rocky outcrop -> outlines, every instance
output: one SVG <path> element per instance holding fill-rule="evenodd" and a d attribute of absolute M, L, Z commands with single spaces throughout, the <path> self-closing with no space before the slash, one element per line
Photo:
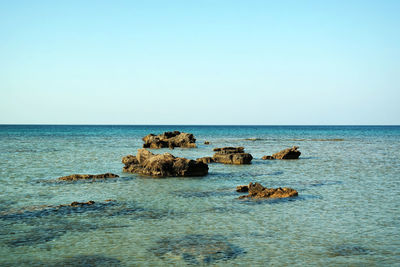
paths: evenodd
<path fill-rule="evenodd" d="M 247 186 L 245 185 L 237 187 L 237 192 L 247 192 L 250 194 L 241 196 L 238 198 L 251 198 L 255 199 L 274 198 L 285 198 L 298 196 L 298 192 L 295 190 L 291 188 L 280 188 L 282 187 L 276 188 L 267 188 L 258 183 L 251 183 Z"/>
<path fill-rule="evenodd" d="M 209 145 L 211 143 L 209 141 L 205 141 L 204 143 L 205 145 Z"/>
<path fill-rule="evenodd" d="M 211 157 L 203 157 L 201 158 L 197 158 L 196 161 L 199 161 L 207 164 L 210 163 L 214 163 L 214 159 Z"/>
<path fill-rule="evenodd" d="M 301 152 L 297 150 L 299 148 L 296 146 L 291 147 L 293 148 L 289 148 L 276 153 L 271 156 L 263 156 L 262 158 L 263 160 L 280 159 L 298 159 L 301 154 Z"/>
<path fill-rule="evenodd" d="M 143 142 L 144 140 L 143 148 L 149 148 L 153 149 L 164 148 L 170 148 L 172 149 L 176 147 L 189 148 L 197 148 L 195 143 L 196 139 L 194 138 L 193 134 L 180 132 L 178 131 L 174 131 L 172 132 L 165 132 L 159 135 L 150 134 L 142 138 Z"/>
<path fill-rule="evenodd" d="M 103 174 L 94 175 L 90 174 L 73 174 L 71 175 L 58 178 L 58 180 L 69 181 L 73 181 L 87 179 L 99 179 L 114 178 L 118 178 L 119 176 L 115 174 L 110 173 L 107 173 Z"/>
<path fill-rule="evenodd" d="M 208 165 L 200 161 L 191 160 L 184 158 L 176 157 L 169 153 L 159 154 L 154 154 L 145 149 L 139 149 L 136 156 L 130 155 L 123 157 L 121 162 L 126 166 L 122 167 L 124 172 L 136 173 L 149 176 L 162 177 L 177 177 L 200 176 L 208 175 Z"/>
<path fill-rule="evenodd" d="M 213 157 L 214 162 L 228 164 L 250 164 L 252 159 L 253 159 L 252 155 L 248 153 L 244 153 L 244 148 L 242 147 L 225 147 L 223 148 L 215 148 L 214 151 L 216 152 Z"/>

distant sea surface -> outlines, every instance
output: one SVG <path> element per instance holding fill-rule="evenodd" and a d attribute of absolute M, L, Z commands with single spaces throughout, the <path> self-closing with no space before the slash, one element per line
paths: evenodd
<path fill-rule="evenodd" d="M 316 265 L 321 266 L 400 266 L 400 126 L 120 126 L 0 125 L 0 266 L 163 266 L 167 265 L 260 266 Z M 251 165 L 235 165 L 209 164 L 209 174 L 204 177 L 156 179 L 122 172 L 121 157 L 135 153 L 143 144 L 141 138 L 150 133 L 158 134 L 175 130 L 193 133 L 199 148 L 189 149 L 160 149 L 151 151 L 155 153 L 169 152 L 174 155 L 194 159 L 205 156 L 212 156 L 214 147 L 241 146 L 254 157 Z M 299 196 L 291 199 L 253 201 L 240 199 L 234 187 L 256 181 L 267 187 L 290 187 L 299 191 Z M 58 177 L 74 174 L 98 174 L 107 172 L 118 174 L 120 178 L 105 180 L 66 182 L 56 181 Z M 299 160 L 261 160 L 262 156 L 269 155 L 296 144 L 302 153 Z M 76 201 L 85 202 L 91 200 L 96 202 L 92 206 L 75 208 L 59 206 Z"/>

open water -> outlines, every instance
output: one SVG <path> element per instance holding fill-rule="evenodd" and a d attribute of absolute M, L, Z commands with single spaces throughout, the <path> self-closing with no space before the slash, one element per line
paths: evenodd
<path fill-rule="evenodd" d="M 0 266 L 181 266 L 190 265 L 225 266 L 272 266 L 303 265 L 330 266 L 400 266 L 400 127 L 396 126 L 127 126 L 21 126 L 1 125 L 0 130 Z M 236 165 L 209 164 L 209 175 L 204 177 L 155 179 L 122 172 L 121 157 L 134 153 L 142 146 L 141 138 L 150 133 L 158 134 L 174 130 L 193 133 L 197 139 L 198 149 L 152 150 L 156 153 L 167 152 L 192 159 L 213 155 L 213 147 L 242 146 L 254 157 L 251 165 Z M 256 181 L 268 187 L 291 187 L 299 192 L 299 197 L 282 200 L 239 200 L 234 187 Z M 122 176 L 116 179 L 72 182 L 58 182 L 55 178 L 76 173 L 96 174 L 110 172 Z M 262 161 L 261 156 L 272 154 L 296 144 L 302 153 L 299 160 L 281 161 Z M 55 207 L 75 201 L 84 202 L 94 200 L 95 205 L 79 208 Z M 202 144 L 207 140 L 211 145 Z"/>

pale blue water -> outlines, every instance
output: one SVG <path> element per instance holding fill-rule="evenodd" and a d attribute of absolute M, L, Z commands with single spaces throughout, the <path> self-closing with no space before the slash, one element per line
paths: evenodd
<path fill-rule="evenodd" d="M 254 266 L 316 265 L 341 266 L 400 266 L 400 127 L 396 126 L 193 126 L 11 126 L 1 125 L 0 133 L 0 266 L 137 266 L 194 265 L 229 266 L 233 265 Z M 156 179 L 122 173 L 121 157 L 135 153 L 142 144 L 141 138 L 149 133 L 159 133 L 176 130 L 193 133 L 197 139 L 198 149 L 153 150 L 157 153 L 170 152 L 175 155 L 193 159 L 204 156 L 212 156 L 214 147 L 242 146 L 254 156 L 253 164 L 242 166 L 210 164 L 209 175 L 201 178 L 178 178 Z M 238 201 L 235 186 L 258 181 L 268 187 L 289 186 L 299 191 L 299 197 L 290 200 Z M 114 172 L 122 177 L 107 181 L 79 182 L 54 182 L 55 178 L 75 173 L 95 173 Z M 302 154 L 298 161 L 264 161 L 259 158 L 297 144 Z M 39 207 L 43 205 L 57 205 L 93 200 L 97 203 L 89 208 L 75 209 L 59 209 Z M 212 145 L 202 145 L 206 139 Z M 258 138 L 252 142 L 245 138 Z M 108 198 L 116 201 L 105 202 Z"/>

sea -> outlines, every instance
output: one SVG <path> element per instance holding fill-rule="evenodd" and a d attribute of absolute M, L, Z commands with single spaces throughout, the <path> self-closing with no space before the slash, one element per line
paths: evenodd
<path fill-rule="evenodd" d="M 0 125 L 0 266 L 290 266 L 400 266 L 400 126 L 228 126 L 134 125 Z M 122 157 L 136 154 L 143 144 L 142 138 L 150 133 L 157 134 L 176 130 L 194 134 L 198 148 L 152 149 L 153 153 L 170 153 L 176 156 L 192 159 L 213 155 L 213 147 L 241 146 L 254 157 L 251 165 L 209 164 L 209 174 L 203 177 L 177 178 L 155 178 L 122 172 Z M 298 196 L 287 199 L 250 200 L 238 198 L 244 193 L 237 193 L 235 187 L 257 181 L 267 188 L 288 187 L 298 190 Z M 297 145 L 302 154 L 298 160 L 261 160 L 262 156 L 270 154 Z M 120 178 L 77 181 L 58 181 L 58 177 L 74 174 L 99 174 L 107 172 L 118 174 Z M 67 205 L 74 202 L 95 201 L 93 205 L 73 207 Z"/>

